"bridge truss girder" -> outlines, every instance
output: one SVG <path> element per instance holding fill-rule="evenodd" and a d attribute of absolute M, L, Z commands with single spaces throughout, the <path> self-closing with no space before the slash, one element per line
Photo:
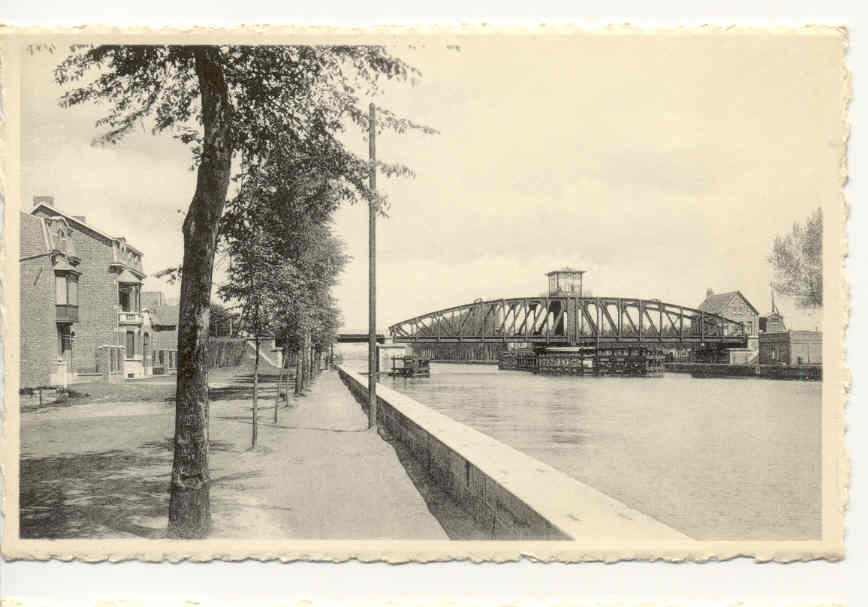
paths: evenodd
<path fill-rule="evenodd" d="M 436 311 L 409 319 L 391 326 L 389 330 L 394 341 L 402 343 L 478 343 L 515 342 L 560 345 L 594 344 L 603 342 L 679 344 L 688 343 L 719 344 L 729 346 L 744 346 L 747 340 L 742 323 L 700 310 L 654 300 L 599 297 L 560 297 L 517 298 L 481 301 Z"/>

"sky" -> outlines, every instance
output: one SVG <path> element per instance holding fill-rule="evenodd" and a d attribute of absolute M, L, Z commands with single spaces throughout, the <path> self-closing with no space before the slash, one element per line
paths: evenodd
<path fill-rule="evenodd" d="M 374 102 L 440 131 L 437 135 L 383 133 L 376 143 L 380 160 L 407 163 L 417 174 L 413 179 L 379 179 L 378 185 L 391 201 L 388 217 L 377 220 L 378 326 L 383 329 L 408 317 L 478 299 L 538 295 L 546 290 L 545 272 L 565 266 L 587 270 L 585 285 L 594 295 L 654 298 L 695 308 L 710 288 L 717 292 L 741 290 L 762 314 L 770 311 L 770 269 L 767 260 L 775 237 L 808 217 L 813 209 L 841 204 L 841 46 L 837 36 L 588 34 L 572 36 L 494 36 L 458 39 L 459 50 L 446 46 L 456 41 L 431 38 L 421 44 L 396 43 L 391 50 L 422 70 L 417 86 L 388 84 Z M 148 274 L 181 262 L 181 210 L 188 205 L 196 183 L 188 148 L 165 135 L 153 137 L 146 127 L 113 147 L 94 147 L 95 124 L 105 107 L 59 108 L 52 70 L 60 56 L 46 53 L 25 57 L 22 86 L 22 200 L 52 194 L 60 211 L 81 216 L 110 234 L 123 235 L 143 252 Z M 337 211 L 334 228 L 352 257 L 335 292 L 349 330 L 367 327 L 367 205 L 358 204 Z M 775 298 L 791 328 L 815 329 L 819 316 L 797 310 L 792 301 Z M 347 132 L 346 143 L 362 155 L 368 150 L 363 132 Z M 148 277 L 145 288 L 176 294 L 179 286 Z M 214 280 L 219 284 L 225 262 L 220 262 Z"/>

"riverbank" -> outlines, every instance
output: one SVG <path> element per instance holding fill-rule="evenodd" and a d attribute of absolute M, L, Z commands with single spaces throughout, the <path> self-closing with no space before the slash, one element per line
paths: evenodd
<path fill-rule="evenodd" d="M 280 408 L 278 424 L 273 423 L 274 398 L 261 398 L 257 448 L 250 450 L 251 402 L 246 396 L 250 387 L 246 369 L 232 376 L 213 377 L 211 411 L 211 503 L 214 538 L 272 539 L 285 538 L 336 539 L 447 539 L 448 534 L 434 516 L 401 461 L 401 454 L 367 427 L 367 418 L 333 371 L 321 374 L 308 394 L 291 400 L 292 407 Z M 22 413 L 20 488 L 22 538 L 98 538 L 121 537 L 162 538 L 166 533 L 174 419 L 174 403 L 150 401 L 100 401 L 74 406 L 49 408 Z M 440 511 L 449 515 L 448 503 Z"/>
<path fill-rule="evenodd" d="M 381 384 L 377 388 L 379 424 L 383 432 L 405 446 L 411 458 L 428 478 L 428 484 L 438 486 L 456 501 L 469 519 L 488 532 L 487 539 L 530 540 L 599 540 L 690 541 L 689 537 L 538 460 Z M 339 366 L 340 377 L 364 408 L 367 404 L 367 380 L 357 373 Z"/>
<path fill-rule="evenodd" d="M 750 377 L 785 380 L 805 380 L 822 381 L 822 366 L 814 365 L 789 366 L 779 365 L 735 365 L 711 363 L 683 363 L 669 362 L 664 364 L 665 370 L 669 372 L 680 373 L 688 373 L 695 377 L 741 377 L 745 378 Z"/>

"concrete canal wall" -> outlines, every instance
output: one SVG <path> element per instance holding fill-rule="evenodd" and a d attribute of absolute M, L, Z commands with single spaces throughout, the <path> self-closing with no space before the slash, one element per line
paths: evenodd
<path fill-rule="evenodd" d="M 454 364 L 477 365 L 492 365 L 497 366 L 499 361 L 495 360 L 447 360 L 433 359 L 429 361 L 432 363 Z"/>
<path fill-rule="evenodd" d="M 672 362 L 664 364 L 666 371 L 680 373 L 689 373 L 696 377 L 755 377 L 773 379 L 798 380 L 822 380 L 822 366 L 818 365 L 787 366 L 781 365 L 736 365 L 709 363 L 681 363 Z"/>
<path fill-rule="evenodd" d="M 406 445 L 415 458 L 425 469 L 430 479 L 451 495 L 478 524 L 491 531 L 491 539 L 536 539 L 598 541 L 636 540 L 645 541 L 684 541 L 690 538 L 650 517 L 607 496 L 545 464 L 379 383 L 377 387 L 379 426 L 395 439 Z M 367 377 L 338 366 L 341 378 L 363 407 L 367 405 Z"/>

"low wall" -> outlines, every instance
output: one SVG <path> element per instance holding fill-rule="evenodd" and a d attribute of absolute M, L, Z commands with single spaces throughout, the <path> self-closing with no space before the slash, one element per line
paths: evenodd
<path fill-rule="evenodd" d="M 535 539 L 601 541 L 633 540 L 646 541 L 690 541 L 688 537 L 638 511 L 634 510 L 549 466 L 490 437 L 433 410 L 383 385 L 378 383 L 378 425 L 392 437 L 405 445 L 435 483 L 449 493 L 480 526 L 491 530 L 491 539 Z M 367 408 L 367 377 L 338 366 L 340 377 L 363 407 Z"/>
<path fill-rule="evenodd" d="M 433 359 L 429 361 L 432 363 L 454 364 L 477 365 L 498 365 L 498 360 L 449 360 Z"/>
<path fill-rule="evenodd" d="M 822 380 L 822 366 L 818 365 L 787 366 L 783 365 L 735 365 L 708 363 L 682 363 L 670 362 L 664 364 L 666 371 L 680 373 L 689 373 L 696 377 L 756 377 L 770 379 L 797 380 Z"/>

